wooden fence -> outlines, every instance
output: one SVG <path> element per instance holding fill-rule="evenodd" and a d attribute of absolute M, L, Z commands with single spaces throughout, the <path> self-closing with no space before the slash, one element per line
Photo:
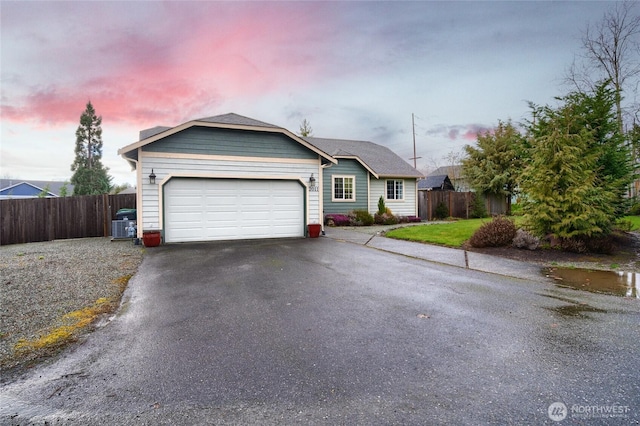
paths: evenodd
<path fill-rule="evenodd" d="M 451 217 L 462 218 L 468 219 L 473 209 L 474 198 L 478 194 L 471 192 L 434 191 L 418 191 L 418 208 L 420 219 L 429 221 L 435 219 L 435 210 L 440 203 L 444 203 L 447 207 Z M 505 214 L 507 206 L 505 198 L 495 196 L 491 196 L 484 199 L 486 211 L 490 215 Z"/>
<path fill-rule="evenodd" d="M 136 208 L 136 194 L 110 195 L 101 195 L 52 198 L 9 199 L 0 201 L 0 245 L 45 241 L 61 239 L 92 237 L 105 237 L 111 235 L 111 221 L 115 219 L 116 212 L 122 208 Z"/>

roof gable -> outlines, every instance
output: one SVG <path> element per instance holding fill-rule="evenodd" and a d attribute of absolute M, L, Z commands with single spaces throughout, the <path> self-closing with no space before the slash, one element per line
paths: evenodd
<path fill-rule="evenodd" d="M 137 149 L 155 142 L 159 140 L 193 127 L 204 127 L 241 130 L 275 133 L 283 134 L 289 138 L 322 157 L 325 162 L 337 163 L 337 161 L 327 154 L 302 138 L 281 127 L 242 116 L 232 113 L 192 120 L 172 128 L 163 126 L 159 126 L 140 132 L 140 140 L 118 150 L 118 154 L 122 156 L 129 161 L 134 169 L 136 168 L 136 162 L 132 160 L 137 159 Z"/>
<path fill-rule="evenodd" d="M 395 177 L 418 178 L 422 177 L 421 173 L 415 169 L 396 154 L 388 148 L 369 141 L 363 141 L 319 138 L 313 137 L 305 137 L 304 139 L 329 154 L 337 158 L 357 158 L 376 178 L 383 177 Z"/>

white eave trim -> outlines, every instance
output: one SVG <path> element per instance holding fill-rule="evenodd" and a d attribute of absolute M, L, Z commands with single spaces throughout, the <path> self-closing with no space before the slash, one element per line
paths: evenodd
<path fill-rule="evenodd" d="M 343 159 L 349 159 L 354 160 L 361 164 L 367 171 L 377 179 L 379 179 L 380 178 L 378 174 L 373 171 L 370 167 L 357 156 L 356 155 L 350 156 L 340 155 L 338 155 L 334 158 Z"/>

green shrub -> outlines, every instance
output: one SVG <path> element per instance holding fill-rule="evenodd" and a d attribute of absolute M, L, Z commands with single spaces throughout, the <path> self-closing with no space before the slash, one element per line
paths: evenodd
<path fill-rule="evenodd" d="M 470 212 L 470 218 L 483 218 L 487 217 L 487 212 L 483 197 L 480 194 L 476 193 L 473 196 L 472 208 Z"/>
<path fill-rule="evenodd" d="M 517 203 L 513 203 L 511 206 L 511 215 L 516 216 L 523 216 L 522 205 L 523 204 Z"/>
<path fill-rule="evenodd" d="M 444 202 L 440 202 L 436 207 L 435 211 L 434 212 L 434 217 L 441 220 L 449 217 L 449 210 L 447 206 Z"/>
<path fill-rule="evenodd" d="M 383 196 L 380 196 L 379 200 L 378 201 L 378 209 L 377 213 L 380 215 L 381 215 L 385 214 L 387 210 Z"/>
<path fill-rule="evenodd" d="M 619 219 L 616 223 L 615 228 L 621 231 L 626 232 L 630 232 L 633 228 L 634 224 L 630 220 L 624 219 Z"/>
<path fill-rule="evenodd" d="M 371 226 L 374 222 L 374 217 L 366 210 L 353 210 L 349 215 L 352 219 L 353 225 L 358 226 Z"/>
<path fill-rule="evenodd" d="M 472 247 L 497 247 L 510 245 L 516 235 L 517 230 L 514 221 L 509 219 L 504 216 L 497 216 L 491 221 L 481 225 L 471 237 L 469 242 Z"/>
<path fill-rule="evenodd" d="M 374 216 L 374 220 L 376 224 L 387 225 L 394 225 L 399 223 L 399 222 L 398 218 L 394 215 L 386 212 L 382 214 L 376 213 Z"/>
<path fill-rule="evenodd" d="M 628 212 L 628 215 L 635 216 L 639 216 L 640 214 L 640 203 L 634 203 L 630 208 Z"/>

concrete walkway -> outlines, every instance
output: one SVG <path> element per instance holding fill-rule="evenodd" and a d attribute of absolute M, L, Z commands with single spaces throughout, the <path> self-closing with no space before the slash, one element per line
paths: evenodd
<path fill-rule="evenodd" d="M 398 240 L 384 237 L 383 233 L 390 229 L 397 228 L 397 226 L 345 227 L 325 227 L 325 236 L 337 240 L 363 245 L 380 250 L 438 263 L 512 277 L 534 280 L 542 280 L 541 266 L 524 262 L 452 248 L 429 244 Z M 419 225 L 417 223 L 404 226 Z"/>

